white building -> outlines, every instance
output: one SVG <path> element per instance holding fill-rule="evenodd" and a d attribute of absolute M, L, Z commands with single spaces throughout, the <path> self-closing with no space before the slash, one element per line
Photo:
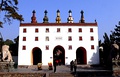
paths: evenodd
<path fill-rule="evenodd" d="M 57 12 L 56 23 L 48 23 L 47 11 L 45 11 L 45 16 L 43 19 L 43 23 L 37 23 L 35 15 L 35 11 L 33 11 L 33 15 L 31 18 L 31 23 L 22 23 L 20 24 L 19 39 L 19 46 L 18 61 L 18 65 L 37 65 L 37 63 L 43 63 L 43 65 L 48 65 L 49 62 L 53 62 L 53 58 L 54 59 L 56 54 L 58 54 L 60 56 L 56 58 L 60 60 L 63 65 L 69 65 L 71 60 L 77 59 L 77 63 L 80 64 L 99 64 L 99 60 L 98 41 L 98 29 L 97 22 L 91 23 L 86 23 L 84 20 L 83 11 L 81 11 L 81 18 L 79 22 L 77 23 L 75 23 L 73 22 L 72 13 L 73 12 L 69 11 L 69 16 L 66 23 L 61 23 L 60 15 L 60 11 L 58 10 Z"/>

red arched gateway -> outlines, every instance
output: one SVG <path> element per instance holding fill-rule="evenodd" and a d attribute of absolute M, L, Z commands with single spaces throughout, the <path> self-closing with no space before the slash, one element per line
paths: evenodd
<path fill-rule="evenodd" d="M 36 47 L 32 49 L 32 55 L 33 61 L 33 65 L 37 65 L 38 63 L 42 63 L 42 52 L 40 48 Z"/>
<path fill-rule="evenodd" d="M 63 64 L 61 65 L 65 65 L 65 51 L 63 47 L 59 45 L 55 47 L 53 51 L 53 60 L 56 58 L 59 62 L 60 60 L 60 65 Z"/>
<path fill-rule="evenodd" d="M 80 64 L 87 64 L 87 62 L 86 49 L 83 47 L 79 47 L 76 51 L 76 55 L 77 63 Z"/>

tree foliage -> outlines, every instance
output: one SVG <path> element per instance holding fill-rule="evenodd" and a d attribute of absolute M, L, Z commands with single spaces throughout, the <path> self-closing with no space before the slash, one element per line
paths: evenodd
<path fill-rule="evenodd" d="M 103 47 L 103 51 L 104 52 L 100 51 L 100 57 L 101 63 L 107 67 L 107 69 L 109 65 L 112 64 L 112 58 L 116 58 L 118 56 L 116 55 L 120 55 L 120 50 L 119 50 L 113 46 L 113 45 L 117 44 L 120 48 L 120 23 L 119 21 L 119 25 L 115 25 L 114 31 L 113 32 L 112 30 L 110 35 L 106 35 L 108 34 L 106 33 L 105 32 L 103 36 L 104 40 L 102 44 L 99 40 L 99 45 Z M 118 54 L 116 54 L 117 52 Z"/>
<path fill-rule="evenodd" d="M 9 45 L 13 44 L 13 41 L 9 39 L 8 38 L 5 42 L 4 40 L 4 45 Z"/>
<path fill-rule="evenodd" d="M 8 24 L 11 24 L 11 20 L 14 19 L 21 21 L 23 21 L 23 19 L 22 15 L 18 14 L 18 9 L 17 4 L 18 6 L 18 0 L 0 0 L 1 1 L 0 4 L 0 13 L 4 13 L 3 19 L 1 21 L 0 19 L 0 24 L 1 28 L 4 21 L 4 23 L 8 22 Z"/>
<path fill-rule="evenodd" d="M 112 34 L 110 35 L 112 39 L 110 40 L 115 41 L 118 43 L 120 43 L 120 21 L 119 24 L 115 26 L 114 31 L 111 31 Z"/>
<path fill-rule="evenodd" d="M 104 40 L 104 42 L 102 43 L 109 45 L 109 46 L 114 43 L 117 42 L 115 43 L 120 44 L 120 21 L 118 25 L 115 25 L 114 31 L 111 31 L 111 34 L 108 36 L 106 32 L 103 36 Z"/>
<path fill-rule="evenodd" d="M 104 33 L 103 37 L 104 39 L 104 43 L 109 45 L 111 42 L 109 36 L 108 37 L 107 33 Z"/>

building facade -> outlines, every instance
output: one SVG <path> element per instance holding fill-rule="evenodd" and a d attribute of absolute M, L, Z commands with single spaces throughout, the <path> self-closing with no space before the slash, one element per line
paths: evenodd
<path fill-rule="evenodd" d="M 73 60 L 77 59 L 77 63 L 80 64 L 99 64 L 99 59 L 98 40 L 98 28 L 96 20 L 94 23 L 86 23 L 84 19 L 83 12 L 82 10 L 81 13 L 81 18 L 79 22 L 74 24 L 71 10 L 69 11 L 69 15 L 66 23 L 61 23 L 60 12 L 61 11 L 57 10 L 57 14 L 56 21 L 55 23 L 50 23 L 48 22 L 47 11 L 45 11 L 45 15 L 43 19 L 43 23 L 37 23 L 37 21 L 35 15 L 35 11 L 33 11 L 33 14 L 31 18 L 31 23 L 20 23 L 19 38 L 19 44 L 18 61 L 18 65 L 37 65 L 37 63 L 41 63 L 44 65 L 48 65 L 49 61 L 53 63 L 53 61 L 56 57 L 60 63 L 64 65 L 69 65 L 71 60 Z"/>

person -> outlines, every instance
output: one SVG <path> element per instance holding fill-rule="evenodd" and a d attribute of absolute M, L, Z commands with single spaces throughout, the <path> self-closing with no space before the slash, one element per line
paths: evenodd
<path fill-rule="evenodd" d="M 74 65 L 74 71 L 76 74 L 77 64 L 77 60 L 75 58 Z"/>
<path fill-rule="evenodd" d="M 59 63 L 60 66 L 61 64 L 61 60 L 60 58 L 58 63 Z"/>
<path fill-rule="evenodd" d="M 73 59 L 70 63 L 70 70 L 73 71 L 73 68 L 74 64 Z"/>
<path fill-rule="evenodd" d="M 53 62 L 54 70 L 54 74 L 56 71 L 56 58 Z"/>

